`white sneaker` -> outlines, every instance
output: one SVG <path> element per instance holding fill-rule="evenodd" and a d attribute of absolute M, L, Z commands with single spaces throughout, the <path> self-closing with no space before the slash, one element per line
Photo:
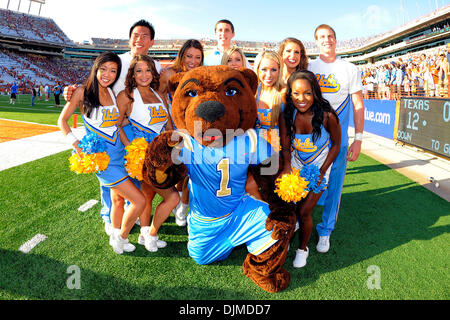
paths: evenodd
<path fill-rule="evenodd" d="M 118 236 L 116 235 L 120 235 L 120 229 L 116 229 L 112 227 L 111 230 L 109 241 L 110 246 L 113 246 L 114 242 L 114 239 Z"/>
<path fill-rule="evenodd" d="M 112 243 L 112 245 L 114 252 L 118 254 L 122 254 L 124 252 L 132 252 L 135 250 L 135 246 L 130 243 L 129 243 L 128 239 L 123 239 L 119 234 L 118 236 L 112 235 L 113 240 L 110 240 L 110 243 Z"/>
<path fill-rule="evenodd" d="M 185 204 L 180 201 L 176 208 L 173 211 L 175 217 L 175 221 L 178 226 L 186 226 L 186 214 L 188 209 L 188 205 Z"/>
<path fill-rule="evenodd" d="M 159 250 L 157 249 L 163 248 L 167 246 L 167 242 L 158 239 L 158 236 L 153 236 L 147 235 L 149 236 L 145 236 L 141 233 L 138 238 L 138 243 L 145 246 L 146 250 L 150 252 L 155 252 Z"/>
<path fill-rule="evenodd" d="M 104 222 L 104 229 L 107 235 L 110 236 L 111 236 L 111 235 L 113 228 L 111 224 L 112 223 Z"/>
<path fill-rule="evenodd" d="M 319 236 L 319 240 L 317 245 L 316 248 L 318 252 L 324 253 L 328 252 L 329 248 L 330 248 L 330 244 L 329 240 L 330 236 Z"/>
<path fill-rule="evenodd" d="M 295 258 L 293 262 L 293 267 L 296 268 L 301 268 L 305 266 L 307 262 L 307 258 L 309 254 L 309 250 L 307 246 L 306 249 L 306 250 L 297 249 Z"/>

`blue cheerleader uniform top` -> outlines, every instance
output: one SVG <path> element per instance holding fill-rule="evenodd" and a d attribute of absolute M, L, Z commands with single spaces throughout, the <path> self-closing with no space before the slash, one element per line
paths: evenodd
<path fill-rule="evenodd" d="M 88 135 L 91 132 L 96 134 L 101 140 L 105 142 L 106 152 L 110 158 L 110 161 L 107 168 L 103 172 L 95 173 L 102 186 L 109 187 L 114 187 L 129 179 L 128 174 L 124 167 L 124 159 L 125 151 L 124 146 L 120 140 L 120 134 L 117 126 L 117 122 L 119 118 L 119 110 L 117 106 L 115 97 L 111 89 L 107 88 L 112 100 L 114 104 L 109 106 L 100 106 L 92 111 L 89 117 L 83 115 L 83 121 Z"/>

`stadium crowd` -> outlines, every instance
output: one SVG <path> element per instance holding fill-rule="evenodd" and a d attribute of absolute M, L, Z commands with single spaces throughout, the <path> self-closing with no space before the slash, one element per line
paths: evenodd
<path fill-rule="evenodd" d="M 70 40 L 52 19 L 32 15 L 3 9 L 0 9 L 0 35 L 12 37 L 17 37 L 23 39 L 35 41 L 46 42 L 62 45 L 73 45 L 73 41 Z"/>
<path fill-rule="evenodd" d="M 435 48 L 407 54 L 399 57 L 387 59 L 371 64 L 360 66 L 364 87 L 364 97 L 375 99 L 394 99 L 404 95 L 446 96 L 448 92 L 448 64 L 445 68 L 447 57 L 446 48 Z M 42 85 L 70 84 L 86 77 L 93 60 L 77 59 L 68 59 L 60 57 L 35 54 L 29 54 L 2 49 L 0 44 L 0 94 L 8 92 L 14 80 L 18 84 L 20 93 L 31 93 L 31 87 L 38 87 Z M 55 23 L 52 19 L 16 12 L 10 10 L 0 9 L 0 36 L 21 38 L 27 40 L 42 41 L 65 46 L 74 44 Z M 253 52 L 257 53 L 263 50 L 277 50 L 280 44 L 276 42 L 262 42 L 233 40 L 233 44 L 247 52 Z M 337 39 L 336 49 L 339 51 L 358 48 L 385 35 L 387 33 L 378 35 L 345 40 Z M 128 39 L 92 38 L 89 45 L 94 47 L 128 49 Z M 173 40 L 156 39 L 153 48 L 158 49 L 165 48 L 180 49 L 186 40 Z M 303 45 L 309 54 L 313 54 L 318 50 L 314 41 L 303 41 Z M 203 39 L 199 41 L 205 49 L 212 48 L 216 45 L 216 39 Z M 448 23 L 429 31 L 435 33 L 449 28 Z"/>
<path fill-rule="evenodd" d="M 41 85 L 47 85 L 54 86 L 58 83 L 67 84 L 73 83 L 77 81 L 81 78 L 85 78 L 93 61 L 80 59 L 65 59 L 61 57 L 52 57 L 30 54 L 14 52 L 0 48 L 0 93 L 4 94 L 9 91 L 10 87 L 15 80 L 19 87 L 19 93 L 31 93 L 31 87 L 37 88 Z"/>
<path fill-rule="evenodd" d="M 402 56 L 377 62 L 369 66 L 361 66 L 360 69 L 364 87 L 364 97 L 367 99 L 397 99 L 402 96 L 415 96 L 444 97 L 448 97 L 448 77 L 449 73 L 448 54 L 450 51 L 450 44 L 446 51 L 444 47 L 430 49 L 418 52 L 408 53 Z"/>

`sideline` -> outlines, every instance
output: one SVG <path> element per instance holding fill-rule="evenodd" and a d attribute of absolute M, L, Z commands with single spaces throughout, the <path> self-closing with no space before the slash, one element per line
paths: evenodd
<path fill-rule="evenodd" d="M 0 143 L 0 171 L 24 164 L 25 163 L 46 157 L 72 148 L 67 142 L 62 134 L 58 129 L 58 131 L 42 134 L 20 139 Z M 80 141 L 85 134 L 85 127 L 80 127 L 78 128 L 72 128 L 72 131 Z"/>
<path fill-rule="evenodd" d="M 443 158 L 414 147 L 398 144 L 394 141 L 368 132 L 364 132 L 361 152 L 393 169 L 431 191 L 450 203 L 450 161 Z M 353 127 L 349 132 L 349 141 L 353 141 L 354 132 Z"/>

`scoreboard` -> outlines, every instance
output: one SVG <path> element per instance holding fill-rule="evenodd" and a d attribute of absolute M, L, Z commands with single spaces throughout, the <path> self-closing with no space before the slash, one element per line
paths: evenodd
<path fill-rule="evenodd" d="M 424 98 L 415 97 L 411 98 L 402 98 L 399 105 L 398 116 L 397 140 L 425 149 L 450 159 L 450 100 L 439 98 Z"/>

